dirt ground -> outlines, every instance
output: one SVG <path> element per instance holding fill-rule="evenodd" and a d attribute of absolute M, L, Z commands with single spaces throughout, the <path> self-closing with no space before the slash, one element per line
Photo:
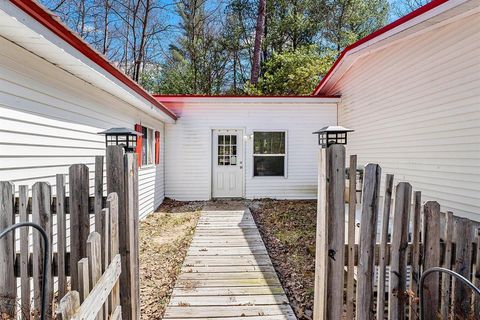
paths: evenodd
<path fill-rule="evenodd" d="M 316 201 L 305 201 L 271 200 L 252 201 L 249 206 L 261 233 L 275 269 L 285 290 L 293 309 L 299 320 L 307 320 L 312 319 L 314 293 L 315 247 Z"/>
<path fill-rule="evenodd" d="M 168 304 L 172 290 L 184 259 L 200 214 L 200 210 L 204 207 L 205 202 L 178 202 L 166 199 L 159 209 L 140 223 L 140 288 L 141 310 L 141 319 L 162 319 L 165 308 Z"/>
<path fill-rule="evenodd" d="M 293 308 L 299 320 L 312 320 L 313 306 L 314 261 L 315 249 L 315 223 L 316 201 L 294 201 L 265 199 L 250 201 L 241 201 L 179 202 L 166 199 L 160 208 L 140 224 L 140 250 L 141 306 L 142 319 L 161 319 L 169 300 L 175 282 L 194 232 L 195 227 L 202 209 L 221 209 L 225 206 L 229 208 L 233 205 L 235 209 L 245 206 L 250 208 L 264 240 L 273 264 Z"/>

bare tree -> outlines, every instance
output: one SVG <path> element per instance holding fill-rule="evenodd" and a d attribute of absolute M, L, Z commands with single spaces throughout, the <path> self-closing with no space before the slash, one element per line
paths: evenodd
<path fill-rule="evenodd" d="M 254 45 L 252 66 L 251 73 L 251 83 L 255 85 L 258 81 L 260 73 L 260 60 L 261 54 L 262 44 L 265 28 L 266 4 L 266 0 L 259 0 L 257 20 L 255 35 L 255 41 Z"/>

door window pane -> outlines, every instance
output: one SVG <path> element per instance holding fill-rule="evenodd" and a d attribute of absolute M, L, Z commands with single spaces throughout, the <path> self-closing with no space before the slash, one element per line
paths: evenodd
<path fill-rule="evenodd" d="M 237 165 L 237 135 L 218 135 L 218 149 L 217 147 L 218 154 L 218 162 L 217 160 L 218 165 Z"/>

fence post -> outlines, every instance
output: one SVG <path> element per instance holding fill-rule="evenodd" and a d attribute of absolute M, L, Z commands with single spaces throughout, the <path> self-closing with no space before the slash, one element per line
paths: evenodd
<path fill-rule="evenodd" d="M 407 257 L 406 256 L 408 245 L 409 217 L 411 209 L 411 204 L 412 188 L 410 184 L 406 182 L 400 182 L 396 188 L 393 223 L 393 232 L 391 244 L 390 276 L 389 301 L 389 309 L 388 316 L 389 320 L 401 320 L 405 319 L 405 309 L 408 298 L 406 292 Z"/>
<path fill-rule="evenodd" d="M 70 264 L 71 286 L 71 290 L 78 290 L 78 261 L 86 256 L 86 243 L 90 229 L 89 204 L 89 170 L 87 166 L 83 164 L 75 164 L 69 167 L 69 200 L 70 222 Z"/>
<path fill-rule="evenodd" d="M 314 319 L 323 319 L 319 317 L 326 317 L 326 319 L 338 319 L 342 317 L 343 311 L 344 269 L 345 233 L 345 203 L 344 199 L 345 183 L 345 147 L 341 145 L 332 145 L 325 150 L 322 154 L 321 161 L 325 163 L 325 175 L 320 174 L 321 181 L 319 186 L 321 197 L 319 201 L 320 208 L 319 215 L 325 214 L 325 217 L 320 217 L 322 221 L 317 226 L 317 242 L 321 245 L 315 252 L 319 253 L 318 249 L 327 251 L 318 257 L 319 261 L 318 277 L 326 280 L 317 279 L 322 285 L 315 286 L 318 288 L 316 303 L 326 303 L 325 308 L 317 306 L 317 314 Z M 327 237 L 322 240 L 322 234 Z M 326 240 L 325 246 L 322 242 Z"/>
<path fill-rule="evenodd" d="M 424 271 L 434 267 L 440 266 L 440 206 L 438 202 L 432 201 L 427 201 L 424 206 L 424 210 L 423 249 L 423 267 Z M 424 308 L 429 311 L 425 315 L 427 320 L 434 320 L 438 319 L 439 301 L 439 273 L 430 274 L 425 280 L 424 286 L 425 290 L 424 299 Z"/>
<path fill-rule="evenodd" d="M 313 320 L 324 320 L 325 318 L 326 278 L 326 268 L 327 246 L 326 234 L 327 222 L 327 215 L 326 192 L 327 185 L 326 174 L 326 155 L 327 151 L 324 147 L 319 149 L 318 168 L 318 181 L 316 231 L 315 269 L 314 288 L 314 305 Z"/>
<path fill-rule="evenodd" d="M 138 185 L 138 167 L 137 154 L 133 153 L 127 153 L 124 158 L 125 169 L 126 199 L 127 216 L 129 220 L 128 241 L 130 260 L 129 266 L 131 275 L 132 319 L 140 319 L 140 295 L 139 244 L 139 234 Z"/>
<path fill-rule="evenodd" d="M 16 280 L 14 276 L 15 240 L 14 232 L 11 232 L 0 240 L 0 268 L 1 272 L 0 279 L 0 316 L 3 315 L 9 318 L 15 319 L 16 309 Z M 0 184 L 0 232 L 14 224 L 15 219 L 14 214 L 14 186 L 11 182 L 3 181 Z"/>
<path fill-rule="evenodd" d="M 378 276 L 378 280 L 377 307 L 377 320 L 384 320 L 385 312 L 385 290 L 386 268 L 386 263 L 388 240 L 388 230 L 390 218 L 392 198 L 393 185 L 394 177 L 392 174 L 387 174 L 385 181 L 384 208 L 383 209 L 382 224 L 380 246 L 380 256 L 378 269 L 379 273 Z"/>
<path fill-rule="evenodd" d="M 130 153 L 124 154 L 123 148 L 119 146 L 108 146 L 107 151 L 107 193 L 117 192 L 118 198 L 119 249 L 122 260 L 122 272 L 120 278 L 120 297 L 122 308 L 122 313 L 123 319 L 130 320 L 134 320 L 139 319 L 140 310 L 139 301 L 138 236 L 138 172 L 136 158 L 136 154 Z"/>
<path fill-rule="evenodd" d="M 374 319 L 374 275 L 375 253 L 376 235 L 379 206 L 379 192 L 381 180 L 381 167 L 377 164 L 369 164 L 365 167 L 364 174 L 364 185 L 363 190 L 362 213 L 360 227 L 359 261 L 357 269 L 357 306 L 356 319 L 361 320 L 367 320 Z"/>

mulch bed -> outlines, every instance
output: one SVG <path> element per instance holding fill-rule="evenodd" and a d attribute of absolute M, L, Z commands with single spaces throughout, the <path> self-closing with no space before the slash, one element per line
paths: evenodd
<path fill-rule="evenodd" d="M 264 241 L 275 269 L 285 290 L 291 305 L 299 320 L 311 320 L 313 315 L 315 255 L 316 201 L 311 200 L 277 200 L 265 199 L 251 201 L 250 208 Z"/>
<path fill-rule="evenodd" d="M 168 304 L 173 288 L 193 235 L 204 202 L 179 202 L 166 199 L 160 208 L 140 223 L 140 285 L 141 319 L 162 319 L 165 309 Z"/>

